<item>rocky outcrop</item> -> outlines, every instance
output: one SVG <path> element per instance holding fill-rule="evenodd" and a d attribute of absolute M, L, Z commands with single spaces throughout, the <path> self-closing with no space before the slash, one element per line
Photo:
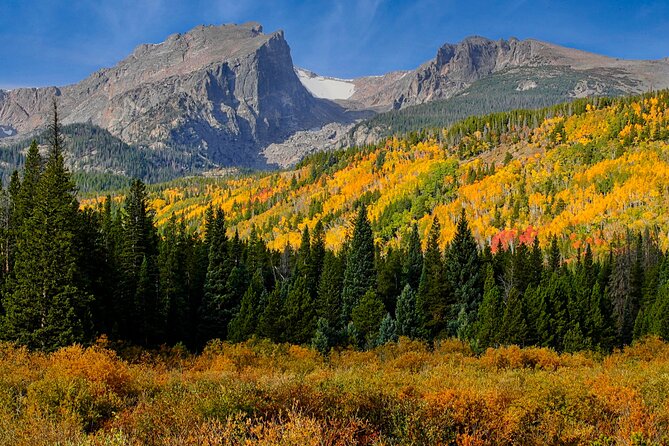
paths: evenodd
<path fill-rule="evenodd" d="M 261 25 L 251 23 L 243 25 L 200 26 L 187 33 L 173 35 L 161 44 L 140 46 L 127 58 L 112 68 L 99 71 L 77 84 L 61 88 L 17 89 L 0 95 L 0 125 L 14 128 L 21 137 L 44 127 L 49 117 L 52 98 L 57 97 L 64 123 L 88 122 L 106 129 L 127 143 L 158 149 L 189 150 L 216 163 L 227 165 L 263 166 L 266 160 L 259 153 L 269 144 L 283 141 L 298 131 L 322 126 L 327 123 L 350 121 L 349 116 L 342 107 L 329 101 L 315 98 L 302 86 L 294 72 L 289 47 L 281 31 L 264 35 Z"/>
<path fill-rule="evenodd" d="M 550 44 L 531 39 L 523 40 L 512 38 L 508 40 L 492 40 L 476 36 L 455 44 L 444 44 L 437 52 L 436 57 L 412 71 L 392 73 L 381 77 L 355 79 L 356 91 L 349 99 L 359 107 L 370 107 L 379 110 L 398 109 L 439 99 L 447 99 L 463 91 L 477 81 L 493 74 L 517 67 L 543 67 L 548 66 L 565 67 L 578 71 L 596 70 L 610 79 L 609 85 L 601 86 L 597 88 L 585 87 L 574 93 L 574 97 L 581 97 L 584 91 L 595 91 L 616 88 L 628 93 L 637 93 L 649 90 L 669 87 L 669 64 L 666 60 L 650 61 L 633 61 L 616 59 Z"/>
<path fill-rule="evenodd" d="M 86 123 L 103 128 L 126 143 L 159 152 L 161 159 L 186 159 L 191 164 L 175 166 L 184 171 L 206 167 L 287 165 L 316 150 L 326 150 L 352 143 L 365 144 L 374 142 L 384 131 L 355 129 L 353 139 L 340 139 L 353 121 L 371 114 L 464 95 L 481 82 L 514 80 L 511 90 L 487 86 L 482 90 L 502 97 L 510 91 L 549 95 L 555 100 L 594 95 L 635 93 L 652 89 L 669 88 L 669 61 L 631 61 L 615 59 L 532 40 L 491 40 L 481 37 L 470 37 L 459 43 L 442 45 L 434 58 L 414 70 L 348 80 L 324 77 L 294 68 L 289 47 L 281 31 L 265 34 L 258 23 L 241 25 L 199 26 L 184 34 L 174 34 L 160 44 L 139 46 L 132 54 L 112 68 L 100 70 L 77 84 L 62 87 L 26 88 L 0 92 L 0 140 L 13 142 L 32 135 L 45 127 L 49 119 L 52 99 L 57 98 L 64 123 Z M 553 67 L 571 77 L 563 93 L 543 89 L 540 67 Z M 522 79 L 512 72 L 524 69 Z"/>

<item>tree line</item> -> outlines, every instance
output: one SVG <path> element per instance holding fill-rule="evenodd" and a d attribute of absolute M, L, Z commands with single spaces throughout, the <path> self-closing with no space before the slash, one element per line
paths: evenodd
<path fill-rule="evenodd" d="M 359 205 L 351 236 L 338 253 L 326 248 L 323 223 L 304 228 L 300 246 L 271 251 L 255 230 L 244 241 L 228 227 L 223 210 L 208 208 L 204 233 L 201 237 L 174 218 L 159 232 L 148 204 L 147 190 L 140 180 L 133 181 L 123 201 L 117 204 L 109 197 L 96 209 L 81 209 L 75 195 L 76 188 L 63 161 L 63 140 L 56 111 L 50 130 L 48 154 L 43 158 L 34 142 L 28 151 L 22 176 L 16 171 L 0 197 L 0 225 L 2 297 L 1 337 L 36 349 L 51 350 L 74 343 L 89 343 L 100 335 L 142 346 L 182 343 L 195 350 L 215 338 L 238 342 L 254 337 L 313 346 L 324 353 L 337 346 L 373 347 L 403 336 L 430 341 L 455 336 L 479 349 L 506 344 L 547 346 L 561 351 L 592 349 L 606 351 L 651 333 L 669 339 L 669 256 L 661 251 L 652 233 L 629 234 L 614 243 L 609 255 L 595 260 L 589 246 L 568 262 L 561 256 L 556 236 L 546 251 L 535 242 L 480 247 L 471 233 L 464 211 L 458 220 L 455 236 L 443 251 L 439 246 L 440 224 L 435 216 L 424 245 L 416 225 L 398 249 L 377 247 L 364 202 Z"/>

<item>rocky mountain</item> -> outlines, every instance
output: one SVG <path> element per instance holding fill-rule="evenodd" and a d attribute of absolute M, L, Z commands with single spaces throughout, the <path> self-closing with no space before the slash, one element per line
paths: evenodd
<path fill-rule="evenodd" d="M 355 116 L 333 102 L 313 97 L 299 81 L 294 71 L 289 47 L 281 31 L 265 35 L 260 24 L 250 23 L 244 25 L 200 26 L 184 34 L 174 34 L 161 44 L 140 46 L 128 57 L 112 68 L 100 70 L 79 83 L 64 87 L 13 90 L 0 94 L 0 124 L 14 135 L 26 136 L 45 126 L 50 113 L 52 97 L 57 97 L 64 124 L 86 122 L 103 128 L 129 144 L 145 146 L 155 150 L 188 151 L 194 160 L 201 159 L 221 165 L 265 166 L 265 159 L 258 154 L 267 145 L 285 140 L 297 131 L 318 128 L 327 123 L 352 121 Z"/>
<path fill-rule="evenodd" d="M 391 73 L 387 75 L 374 78 L 362 78 L 354 80 L 355 90 L 348 100 L 366 107 L 384 110 L 395 109 L 452 97 L 462 92 L 484 78 L 519 68 L 538 68 L 536 77 L 542 76 L 542 67 L 557 67 L 579 78 L 574 85 L 566 85 L 565 95 L 576 98 L 604 94 L 609 90 L 630 94 L 669 87 L 669 63 L 666 59 L 654 61 L 621 60 L 563 47 L 531 39 L 490 40 L 483 37 L 473 36 L 455 44 L 444 44 L 437 52 L 436 57 L 412 71 Z M 521 79 L 515 87 L 523 91 L 537 88 L 537 80 L 528 71 L 525 79 Z"/>
<path fill-rule="evenodd" d="M 281 31 L 265 34 L 258 23 L 238 25 L 200 26 L 186 33 L 172 35 L 160 44 L 142 45 L 114 67 L 98 71 L 77 84 L 62 87 L 26 88 L 0 92 L 0 145 L 14 144 L 39 134 L 49 120 L 52 99 L 56 96 L 65 124 L 84 123 L 83 130 L 93 132 L 89 137 L 78 136 L 91 154 L 110 152 L 90 141 L 111 141 L 94 136 L 104 130 L 126 146 L 154 160 L 170 160 L 160 177 L 231 166 L 261 168 L 292 165 L 306 154 L 348 145 L 372 143 L 386 135 L 429 127 L 440 127 L 467 116 L 514 109 L 542 107 L 585 96 L 622 95 L 669 87 L 669 60 L 633 61 L 610 58 L 534 40 L 491 40 L 481 37 L 470 37 L 457 44 L 444 44 L 434 58 L 414 70 L 352 79 L 336 79 L 294 67 L 288 44 Z M 112 172 L 93 156 L 87 156 L 84 163 L 71 164 L 79 170 L 131 175 L 131 170 L 116 166 Z"/>

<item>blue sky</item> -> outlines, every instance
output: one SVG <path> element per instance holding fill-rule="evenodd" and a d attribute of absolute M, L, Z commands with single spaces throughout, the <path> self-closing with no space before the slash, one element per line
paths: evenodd
<path fill-rule="evenodd" d="M 138 44 L 160 42 L 173 33 L 186 31 L 199 24 L 240 23 L 253 20 L 262 23 L 266 32 L 283 29 L 291 48 L 295 64 L 326 75 L 345 77 L 379 74 L 398 69 L 411 69 L 434 56 L 438 47 L 445 42 L 456 42 L 469 35 L 481 35 L 492 38 L 535 38 L 616 57 L 657 59 L 669 56 L 669 1 L 533 0 L 492 1 L 418 0 L 264 0 L 209 0 L 0 0 L 0 89 L 27 86 L 62 85 L 79 81 L 98 69 L 113 65 L 132 51 Z"/>

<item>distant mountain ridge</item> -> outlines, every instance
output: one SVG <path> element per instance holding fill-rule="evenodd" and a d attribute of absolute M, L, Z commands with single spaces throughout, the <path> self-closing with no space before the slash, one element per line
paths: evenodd
<path fill-rule="evenodd" d="M 441 126 L 472 114 L 545 106 L 580 97 L 638 93 L 654 89 L 669 88 L 669 60 L 634 61 L 611 58 L 534 40 L 492 40 L 477 36 L 467 38 L 456 44 L 445 44 L 437 50 L 435 57 L 413 70 L 352 79 L 336 79 L 295 67 L 282 31 L 265 34 L 257 22 L 240 25 L 199 26 L 186 33 L 169 36 L 163 43 L 141 45 L 113 68 L 102 69 L 77 84 L 62 87 L 26 88 L 0 92 L 0 141 L 13 143 L 37 134 L 48 122 L 52 97 L 57 97 L 65 124 L 80 123 L 104 129 L 130 146 L 158 152 L 159 158 L 175 160 L 170 168 L 177 172 L 196 172 L 215 167 L 239 166 L 257 168 L 292 165 L 307 153 L 337 148 L 344 145 L 370 143 L 398 131 L 415 130 L 419 125 Z M 354 126 L 356 121 L 381 113 Z M 93 156 L 86 162 L 96 163 Z"/>
<path fill-rule="evenodd" d="M 463 91 L 481 79 L 510 69 L 522 67 L 561 67 L 586 74 L 593 74 L 609 77 L 606 86 L 584 83 L 573 88 L 571 92 L 574 98 L 596 94 L 599 90 L 616 88 L 625 93 L 633 94 L 653 89 L 669 88 L 669 62 L 665 59 L 653 61 L 638 61 L 617 59 L 559 46 L 533 39 L 519 40 L 515 38 L 495 40 L 473 35 L 456 44 L 447 43 L 438 49 L 436 56 L 413 71 L 395 72 L 379 77 L 367 77 L 351 80 L 357 89 L 348 100 L 380 109 L 397 109 L 441 99 L 447 99 Z"/>
<path fill-rule="evenodd" d="M 345 122 L 350 121 L 345 110 L 336 104 L 313 97 L 301 84 L 294 72 L 289 48 L 281 31 L 263 35 L 261 25 L 250 23 L 244 25 L 200 26 L 184 34 L 174 34 L 161 44 L 140 46 L 128 57 L 112 68 L 98 71 L 80 83 L 60 88 L 18 89 L 3 93 L 0 97 L 0 123 L 15 129 L 19 135 L 29 134 L 44 126 L 49 117 L 51 97 L 57 97 L 65 123 L 87 122 L 106 129 L 129 144 L 144 145 L 156 150 L 187 150 L 209 161 L 225 165 L 243 165 L 259 167 L 265 164 L 257 157 L 261 147 L 286 138 L 296 131 L 317 127 L 332 121 Z"/>

